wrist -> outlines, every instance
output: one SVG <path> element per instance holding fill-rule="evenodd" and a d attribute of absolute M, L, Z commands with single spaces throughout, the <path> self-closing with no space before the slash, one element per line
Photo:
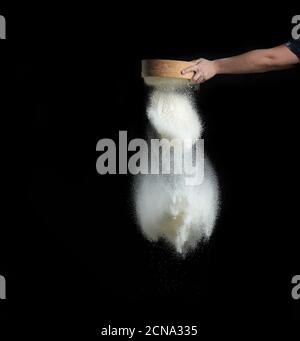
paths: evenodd
<path fill-rule="evenodd" d="M 221 70 L 219 60 L 213 60 L 212 63 L 215 74 L 216 75 L 221 73 Z"/>

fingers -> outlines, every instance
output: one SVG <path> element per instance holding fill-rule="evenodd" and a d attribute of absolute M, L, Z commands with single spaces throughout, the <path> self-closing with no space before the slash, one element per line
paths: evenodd
<path fill-rule="evenodd" d="M 199 59 L 191 61 L 193 62 L 191 63 L 195 63 L 194 64 L 182 70 L 181 72 L 183 75 L 190 72 L 197 72 L 198 68 L 199 68 L 199 64 L 200 64 L 205 60 L 202 58 Z"/>
<path fill-rule="evenodd" d="M 205 81 L 205 77 L 203 73 L 203 71 L 202 73 L 199 69 L 192 78 L 192 80 L 191 78 L 192 83 L 198 84 L 203 82 Z"/>
<path fill-rule="evenodd" d="M 205 81 L 205 77 L 203 71 L 199 66 L 200 65 L 194 65 L 182 70 L 182 74 L 191 73 L 189 72 L 194 72 L 194 74 L 192 78 L 191 77 L 191 82 L 194 83 L 201 83 Z"/>
<path fill-rule="evenodd" d="M 181 75 L 182 73 L 183 75 L 191 72 L 196 72 L 198 68 L 197 65 L 198 64 L 193 64 L 195 65 L 192 65 L 186 68 L 181 71 Z"/>

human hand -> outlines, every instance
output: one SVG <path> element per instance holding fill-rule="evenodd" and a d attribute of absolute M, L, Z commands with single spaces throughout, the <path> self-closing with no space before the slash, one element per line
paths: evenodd
<path fill-rule="evenodd" d="M 192 61 L 193 65 L 190 66 L 182 70 L 181 73 L 184 74 L 191 72 L 195 72 L 191 80 L 193 83 L 198 84 L 202 83 L 210 79 L 216 75 L 217 71 L 217 69 L 214 61 L 211 61 L 206 59 L 200 58 L 200 59 Z"/>

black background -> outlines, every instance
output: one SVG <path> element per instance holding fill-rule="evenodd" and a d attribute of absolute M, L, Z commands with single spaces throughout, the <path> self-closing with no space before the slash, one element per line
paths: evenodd
<path fill-rule="evenodd" d="M 3 156 L 8 156 L 3 163 L 3 186 L 8 185 L 8 191 L 3 191 L 4 209 L 0 255 L 0 273 L 7 277 L 7 300 L 0 305 L 5 307 L 6 321 L 13 322 L 10 332 L 77 335 L 95 335 L 108 323 L 118 327 L 160 324 L 197 324 L 202 331 L 226 322 L 228 331 L 244 323 L 250 324 L 252 329 L 262 325 L 269 331 L 275 329 L 268 322 L 295 323 L 299 313 L 299 304 L 291 299 L 291 278 L 299 273 L 298 210 L 298 167 L 299 67 L 286 71 L 258 75 L 218 76 L 201 86 L 196 100 L 205 124 L 205 147 L 217 170 L 222 192 L 222 210 L 210 244 L 184 259 L 179 258 L 163 244 L 152 245 L 141 236 L 135 223 L 130 195 L 132 178 L 128 175 L 98 175 L 95 168 L 96 158 L 95 145 L 100 138 L 118 139 L 118 130 L 128 130 L 128 138 L 143 137 L 146 123 L 145 110 L 146 90 L 140 77 L 140 61 L 144 58 L 181 58 L 189 60 L 196 57 L 217 58 L 237 54 L 251 49 L 276 46 L 289 40 L 292 28 L 291 19 L 298 11 L 280 9 L 275 13 L 257 11 L 209 9 L 193 2 L 164 8 L 153 3 L 140 5 L 117 5 L 94 8 L 37 8 L 30 10 L 3 10 L 8 22 L 7 41 L 1 41 L 1 51 Z"/>

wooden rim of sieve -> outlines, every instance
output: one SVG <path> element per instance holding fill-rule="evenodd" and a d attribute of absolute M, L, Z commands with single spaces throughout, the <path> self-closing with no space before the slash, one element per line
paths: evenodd
<path fill-rule="evenodd" d="M 166 77 L 186 79 L 191 79 L 194 73 L 195 72 L 190 72 L 186 74 L 182 75 L 181 70 L 187 67 L 192 65 L 192 63 L 187 61 L 177 60 L 155 59 L 146 59 L 142 61 L 142 78 L 149 77 Z"/>

